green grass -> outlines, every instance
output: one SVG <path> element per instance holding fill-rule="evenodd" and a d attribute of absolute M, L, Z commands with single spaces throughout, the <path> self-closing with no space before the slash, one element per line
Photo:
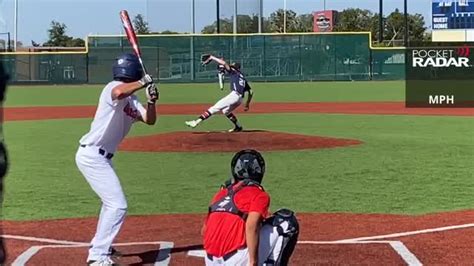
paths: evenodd
<path fill-rule="evenodd" d="M 474 186 L 474 119 L 469 117 L 401 116 L 314 114 L 278 114 L 250 115 L 239 116 L 246 128 L 359 139 L 365 143 L 358 146 L 310 151 L 272 152 L 264 153 L 268 166 L 264 184 L 272 197 L 271 209 L 287 206 L 300 212 L 337 212 L 418 214 L 472 208 L 472 194 Z M 12 161 L 10 172 L 7 178 L 3 215 L 5 219 L 23 220 L 95 216 L 99 207 L 99 201 L 75 166 L 74 159 L 78 139 L 88 130 L 91 119 L 8 122 L 5 125 L 5 134 Z M 209 199 L 219 186 L 229 175 L 229 163 L 232 153 L 142 153 L 120 152 L 113 160 L 128 199 L 131 214 L 183 213 L 205 212 Z M 288 95 L 288 101 L 401 100 L 402 93 L 398 83 L 276 83 L 258 84 L 257 94 L 260 101 L 284 101 L 284 93 Z M 79 94 L 80 88 L 48 89 L 62 92 L 55 94 L 50 91 L 40 99 L 35 99 L 28 91 L 36 94 L 39 87 L 12 88 L 9 95 L 10 106 L 53 104 L 63 105 L 72 101 L 79 105 L 94 104 L 98 91 L 87 85 L 80 98 L 70 99 L 65 93 Z M 170 102 L 211 102 L 222 94 L 217 88 L 207 89 L 205 85 L 173 85 L 163 84 L 163 100 Z M 156 126 L 136 125 L 130 135 L 143 135 L 184 130 L 183 121 L 193 116 L 162 116 Z M 202 124 L 199 130 L 215 130 L 229 127 L 229 122 L 221 116 L 216 116 Z M 32 98 L 19 98 L 15 88 Z M 381 95 L 371 95 L 378 89 Z"/>
<path fill-rule="evenodd" d="M 404 83 L 400 81 L 393 82 L 330 82 L 308 83 L 251 83 L 256 93 L 255 100 L 263 102 L 307 102 L 330 101 L 404 101 Z M 80 105 L 97 105 L 98 95 L 104 85 L 61 86 L 51 85 L 49 86 L 13 86 L 9 89 L 7 101 L 5 106 L 57 106 Z M 227 94 L 229 90 L 220 91 L 217 84 L 160 84 L 161 102 L 166 103 L 212 103 Z"/>

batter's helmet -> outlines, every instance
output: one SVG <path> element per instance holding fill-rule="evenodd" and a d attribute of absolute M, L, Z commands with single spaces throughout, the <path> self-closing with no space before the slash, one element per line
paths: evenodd
<path fill-rule="evenodd" d="M 137 56 L 133 54 L 124 54 L 117 58 L 113 66 L 113 76 L 114 80 L 118 80 L 130 82 L 136 81 L 141 79 L 143 75 L 142 69 Z"/>
<path fill-rule="evenodd" d="M 247 149 L 237 152 L 232 159 L 231 164 L 231 171 L 233 176 L 236 181 L 239 181 L 245 179 L 250 179 L 259 183 L 260 184 L 264 175 L 265 171 L 265 162 L 263 157 L 257 150 Z"/>

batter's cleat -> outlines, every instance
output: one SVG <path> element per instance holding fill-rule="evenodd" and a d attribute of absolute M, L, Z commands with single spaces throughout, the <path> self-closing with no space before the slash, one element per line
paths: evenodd
<path fill-rule="evenodd" d="M 231 133 L 234 132 L 239 132 L 243 131 L 243 127 L 239 126 L 237 126 L 232 129 L 231 129 L 227 131 Z"/>
<path fill-rule="evenodd" d="M 106 257 L 106 258 L 99 260 L 91 260 L 87 261 L 87 265 L 94 266 L 112 266 L 117 265 L 110 257 Z"/>
<path fill-rule="evenodd" d="M 186 121 L 185 123 L 188 127 L 195 128 L 198 124 L 199 123 L 194 120 L 190 120 L 192 121 Z"/>
<path fill-rule="evenodd" d="M 121 252 L 117 250 L 112 247 L 110 248 L 109 249 L 109 256 L 111 256 L 113 258 L 117 258 L 122 256 L 122 253 Z"/>

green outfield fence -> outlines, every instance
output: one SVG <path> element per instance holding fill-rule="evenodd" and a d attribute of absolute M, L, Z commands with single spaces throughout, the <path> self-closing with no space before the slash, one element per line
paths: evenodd
<path fill-rule="evenodd" d="M 202 67 L 199 59 L 203 53 L 211 53 L 233 62 L 240 62 L 245 73 L 251 81 L 288 81 L 383 80 L 404 79 L 404 48 L 371 48 L 371 33 L 308 33 L 306 34 L 268 34 L 208 35 L 145 35 L 139 37 L 144 61 L 150 74 L 159 78 L 160 82 L 210 82 L 216 79 L 216 66 L 212 64 Z M 125 36 L 88 36 L 85 52 L 62 52 L 0 53 L 0 59 L 6 66 L 11 75 L 13 83 L 48 83 L 57 84 L 80 83 L 105 83 L 111 79 L 111 66 L 115 58 L 123 52 L 132 52 Z"/>

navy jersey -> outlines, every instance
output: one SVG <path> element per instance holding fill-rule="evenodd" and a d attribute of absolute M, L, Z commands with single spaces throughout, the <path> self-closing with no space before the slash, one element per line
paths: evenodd
<path fill-rule="evenodd" d="M 231 91 L 235 91 L 241 95 L 243 96 L 245 92 L 249 90 L 250 87 L 247 85 L 247 81 L 243 74 L 235 69 L 231 68 L 231 69 L 228 73 L 230 80 L 230 87 Z"/>

